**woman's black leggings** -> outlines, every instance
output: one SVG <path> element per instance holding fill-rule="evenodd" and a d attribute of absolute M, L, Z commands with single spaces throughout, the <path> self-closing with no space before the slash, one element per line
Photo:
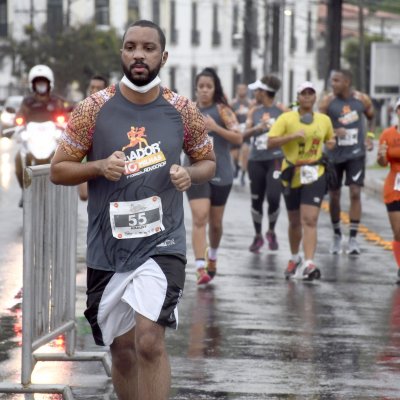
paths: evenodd
<path fill-rule="evenodd" d="M 248 171 L 250 180 L 251 198 L 251 203 L 252 207 L 251 212 L 254 226 L 256 234 L 261 234 L 262 229 L 263 209 L 263 205 L 265 197 L 267 198 L 268 206 L 268 211 L 269 229 L 273 231 L 279 215 L 280 200 L 282 191 L 282 184 L 280 179 L 280 175 L 282 159 L 272 159 L 274 160 L 257 161 L 249 160 L 248 165 Z"/>

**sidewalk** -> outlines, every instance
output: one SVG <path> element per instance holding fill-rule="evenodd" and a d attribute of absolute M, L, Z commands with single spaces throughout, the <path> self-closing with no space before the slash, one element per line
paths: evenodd
<path fill-rule="evenodd" d="M 385 168 L 379 166 L 376 162 L 377 156 L 378 142 L 376 139 L 374 142 L 374 148 L 371 152 L 367 152 L 366 168 L 366 172 L 364 186 L 364 191 L 369 195 L 373 196 L 382 201 L 382 197 L 384 181 L 389 171 L 389 167 Z"/>

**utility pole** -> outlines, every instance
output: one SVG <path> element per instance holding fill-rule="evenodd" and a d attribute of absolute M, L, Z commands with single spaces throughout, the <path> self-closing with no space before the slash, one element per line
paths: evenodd
<path fill-rule="evenodd" d="M 342 6 L 343 0 L 328 0 L 327 21 L 327 41 L 326 43 L 328 51 L 328 65 L 326 79 L 326 87 L 329 77 L 332 70 L 340 69 L 341 47 L 342 23 Z"/>
<path fill-rule="evenodd" d="M 250 83 L 252 76 L 251 77 L 252 55 L 252 42 L 253 38 L 252 31 L 253 0 L 246 0 L 245 3 L 244 13 L 243 20 L 243 32 L 242 49 L 243 55 L 242 82 L 247 84 Z"/>
<path fill-rule="evenodd" d="M 359 49 L 360 47 L 359 61 L 360 87 L 359 89 L 364 92 L 367 92 L 366 85 L 366 67 L 365 46 L 364 23 L 364 0 L 359 0 L 359 11 L 358 15 L 359 23 Z"/>

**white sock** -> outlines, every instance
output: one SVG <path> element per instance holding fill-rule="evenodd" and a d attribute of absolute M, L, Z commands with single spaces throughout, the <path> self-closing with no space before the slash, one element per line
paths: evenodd
<path fill-rule="evenodd" d="M 309 266 L 310 264 L 314 264 L 313 260 L 311 259 L 309 259 L 305 261 L 305 266 Z"/>
<path fill-rule="evenodd" d="M 296 262 L 300 261 L 300 256 L 297 252 L 297 254 L 292 254 L 291 259 L 293 262 L 298 263 Z"/>
<path fill-rule="evenodd" d="M 209 259 L 214 260 L 218 259 L 217 258 L 218 248 L 211 248 L 211 246 L 208 250 L 208 255 Z"/>
<path fill-rule="evenodd" d="M 196 259 L 195 262 L 196 269 L 205 268 L 205 259 Z"/>

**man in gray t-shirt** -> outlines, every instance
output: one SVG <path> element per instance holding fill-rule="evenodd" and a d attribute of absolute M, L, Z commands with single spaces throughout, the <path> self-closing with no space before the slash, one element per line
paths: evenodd
<path fill-rule="evenodd" d="M 177 328 L 177 305 L 183 293 L 185 274 L 186 253 L 182 195 L 193 183 L 203 183 L 212 178 L 215 172 L 215 158 L 202 115 L 192 101 L 161 86 L 158 73 L 168 57 L 165 47 L 165 37 L 159 26 L 150 21 L 140 20 L 128 27 L 123 39 L 121 58 L 124 76 L 120 82 L 92 95 L 80 103 L 72 114 L 51 165 L 51 180 L 57 184 L 75 185 L 89 180 L 87 274 L 87 307 L 85 315 L 91 325 L 96 345 L 110 345 L 112 357 L 113 382 L 118 398 L 137 400 L 167 399 L 170 388 L 170 368 L 165 348 L 165 327 Z M 190 166 L 180 166 L 180 155 L 182 148 L 189 158 Z M 80 163 L 86 155 L 88 163 Z"/>
<path fill-rule="evenodd" d="M 331 118 L 335 133 L 336 145 L 333 150 L 327 152 L 335 167 L 337 178 L 337 185 L 329 188 L 331 221 L 333 226 L 334 236 L 330 251 L 334 255 L 342 252 L 342 245 L 343 237 L 340 224 L 340 215 L 341 211 L 340 200 L 342 181 L 345 173 L 345 185 L 349 186 L 350 194 L 350 227 L 347 254 L 360 255 L 360 249 L 356 237 L 361 217 L 361 189 L 363 185 L 365 173 L 365 149 L 371 150 L 373 146 L 372 138 L 374 133 L 367 133 L 365 118 L 368 122 L 368 130 L 373 132 L 374 116 L 374 111 L 372 103 L 368 95 L 354 90 L 351 86 L 352 78 L 350 71 L 344 70 L 332 71 L 331 82 L 333 93 L 326 96 L 321 100 L 320 111 L 326 114 Z"/>

